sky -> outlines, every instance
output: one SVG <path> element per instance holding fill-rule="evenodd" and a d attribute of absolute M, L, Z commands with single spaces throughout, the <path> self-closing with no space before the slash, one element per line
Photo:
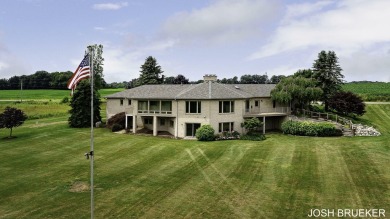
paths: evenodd
<path fill-rule="evenodd" d="M 201 79 L 206 74 L 216 74 L 219 79 L 247 74 L 290 75 L 300 69 L 311 68 L 315 59 L 322 50 L 333 51 L 337 54 L 345 81 L 360 81 L 365 80 L 390 82 L 390 0 L 384 0 L 255 0 L 118 0 L 0 0 L 0 78 L 8 78 L 15 75 L 30 75 L 42 69 L 49 72 L 75 70 L 81 61 L 87 46 L 93 44 L 103 44 L 104 78 L 108 83 L 127 81 L 139 77 L 140 67 L 148 56 L 154 56 L 167 77 L 181 74 L 194 81 Z"/>

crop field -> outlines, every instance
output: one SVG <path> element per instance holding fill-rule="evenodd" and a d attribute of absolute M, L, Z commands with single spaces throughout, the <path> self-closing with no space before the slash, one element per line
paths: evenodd
<path fill-rule="evenodd" d="M 0 101 L 9 100 L 14 100 L 18 101 L 23 100 L 21 101 L 28 100 L 42 101 L 55 102 L 59 102 L 65 97 L 71 98 L 70 97 L 70 90 L 26 90 L 20 91 L 22 90 L 0 90 Z M 123 89 L 101 89 L 103 90 L 99 90 L 101 97 L 121 91 L 125 90 Z"/>
<path fill-rule="evenodd" d="M 348 83 L 343 85 L 343 89 L 347 91 L 350 91 L 357 94 L 362 97 L 363 101 L 390 101 L 390 81 L 389 83 L 383 82 L 367 82 L 365 83 Z"/>
<path fill-rule="evenodd" d="M 103 128 L 95 129 L 95 218 L 306 218 L 312 208 L 338 209 L 385 209 L 386 217 L 390 217 L 390 104 L 387 105 L 367 105 L 367 112 L 363 118 L 372 122 L 383 134 L 379 137 L 342 137 L 326 138 L 289 136 L 278 133 L 268 133 L 266 141 L 256 142 L 239 140 L 207 142 L 189 141 L 128 134 L 117 134 Z M 18 138 L 4 139 L 8 134 L 8 130 L 0 129 L 0 218 L 89 218 L 90 206 L 89 179 L 89 162 L 83 155 L 89 148 L 90 129 L 72 129 L 67 126 L 67 116 L 52 116 L 54 117 L 29 120 L 22 126 L 14 129 L 13 134 Z"/>

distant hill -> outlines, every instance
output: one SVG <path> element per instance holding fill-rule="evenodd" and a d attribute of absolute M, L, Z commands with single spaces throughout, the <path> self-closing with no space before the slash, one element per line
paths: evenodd
<path fill-rule="evenodd" d="M 363 81 L 359 81 L 357 82 L 353 82 L 347 83 L 342 86 L 343 90 L 348 91 L 350 91 L 357 94 L 362 97 L 364 101 L 390 101 L 390 83 L 388 82 L 379 82 Z"/>

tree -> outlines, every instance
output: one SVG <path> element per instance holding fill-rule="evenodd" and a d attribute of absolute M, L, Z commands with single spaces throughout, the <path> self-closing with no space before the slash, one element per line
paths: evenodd
<path fill-rule="evenodd" d="M 314 77 L 314 72 L 310 69 L 300 69 L 292 76 L 297 77 L 312 78 Z"/>
<path fill-rule="evenodd" d="M 72 97 L 70 104 L 71 108 L 69 112 L 70 116 L 68 120 L 70 127 L 80 128 L 85 127 L 90 127 L 91 123 L 91 90 L 90 83 L 84 80 L 79 83 L 76 89 L 76 91 Z M 94 115 L 93 124 L 101 120 L 100 111 L 100 96 L 98 92 L 97 93 L 97 88 L 94 88 L 93 102 L 94 108 Z"/>
<path fill-rule="evenodd" d="M 280 79 L 287 77 L 283 75 L 274 75 L 270 78 L 269 83 L 272 84 L 277 84 L 282 80 Z"/>
<path fill-rule="evenodd" d="M 1 114 L 0 115 L 0 128 L 5 128 L 10 129 L 10 133 L 9 137 L 11 138 L 12 136 L 12 132 L 13 128 L 17 127 L 23 124 L 27 117 L 23 111 L 19 109 L 10 107 L 6 107 L 3 113 Z"/>
<path fill-rule="evenodd" d="M 33 89 L 49 89 L 50 87 L 50 83 L 51 77 L 49 73 L 45 71 L 38 71 L 32 75 L 31 76 L 31 80 L 32 84 L 31 85 Z"/>
<path fill-rule="evenodd" d="M 70 127 L 89 127 L 91 123 L 91 83 L 84 80 L 77 85 L 76 91 L 72 97 L 70 105 L 71 109 L 69 112 L 71 115 L 68 120 Z M 103 77 L 103 59 L 102 55 L 103 51 L 103 45 L 95 45 L 88 46 L 88 51 L 93 54 L 93 66 L 94 80 L 93 103 L 94 108 L 93 111 L 94 113 L 93 124 L 101 120 L 100 111 L 100 96 L 97 90 L 102 86 L 101 82 Z"/>
<path fill-rule="evenodd" d="M 341 114 L 346 115 L 351 114 L 361 116 L 366 112 L 365 109 L 365 105 L 362 99 L 362 98 L 351 92 L 340 91 L 338 92 L 333 94 L 328 103 L 329 108 L 334 110 Z"/>
<path fill-rule="evenodd" d="M 165 77 L 164 80 L 164 84 L 174 84 L 175 77 L 171 76 L 167 77 Z"/>
<path fill-rule="evenodd" d="M 266 74 L 262 75 L 256 75 L 258 74 L 253 75 L 245 74 L 240 77 L 240 83 L 243 84 L 266 84 L 268 81 L 268 76 Z"/>
<path fill-rule="evenodd" d="M 103 64 L 104 58 L 102 57 L 103 51 L 103 45 L 99 44 L 101 45 L 93 44 L 95 45 L 90 45 L 87 47 L 90 52 L 91 50 L 94 54 L 93 55 L 93 63 L 94 83 L 94 87 L 96 87 L 98 89 L 102 89 L 105 82 L 103 78 Z"/>
<path fill-rule="evenodd" d="M 271 92 L 271 99 L 283 103 L 288 103 L 292 102 L 296 104 L 296 107 L 304 108 L 307 104 L 314 100 L 318 100 L 322 94 L 322 90 L 316 87 L 316 82 L 314 79 L 310 79 L 302 77 L 298 77 L 288 76 L 290 77 L 283 78 L 275 87 Z"/>
<path fill-rule="evenodd" d="M 173 84 L 188 84 L 189 82 L 189 80 L 184 76 L 180 74 L 176 76 L 173 81 Z"/>
<path fill-rule="evenodd" d="M 325 105 L 325 110 L 328 111 L 328 104 L 329 100 L 334 93 L 340 90 L 343 83 L 343 79 L 344 77 L 341 73 L 342 69 L 338 62 L 338 58 L 334 51 L 330 51 L 326 52 L 322 51 L 318 54 L 318 58 L 313 64 L 313 72 L 314 72 L 313 76 L 317 81 L 318 85 L 317 86 L 321 88 L 323 92 L 321 99 Z"/>
<path fill-rule="evenodd" d="M 151 56 L 150 56 L 146 58 L 145 62 L 141 67 L 140 75 L 139 80 L 140 85 L 151 84 L 162 84 L 164 80 L 164 76 L 162 75 L 163 71 L 161 70 L 161 66 L 159 66 L 155 58 Z"/>

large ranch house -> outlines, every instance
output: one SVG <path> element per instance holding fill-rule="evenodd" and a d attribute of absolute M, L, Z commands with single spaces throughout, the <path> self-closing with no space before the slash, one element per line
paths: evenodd
<path fill-rule="evenodd" d="M 205 124 L 211 125 L 217 133 L 234 130 L 244 134 L 245 130 L 240 126 L 246 118 L 258 117 L 263 123 L 262 131 L 280 128 L 282 122 L 290 112 L 290 107 L 286 104 L 281 104 L 271 100 L 270 92 L 276 86 L 272 84 L 218 84 L 216 75 L 204 75 L 204 83 L 198 84 L 168 85 L 145 85 L 106 96 L 107 100 L 107 109 L 106 107 L 107 119 L 118 113 L 125 112 L 126 116 L 126 129 L 130 129 L 134 133 L 143 128 L 149 129 L 153 131 L 153 135 L 156 136 L 161 132 L 168 132 L 177 138 L 181 138 L 195 136 L 196 129 Z"/>

